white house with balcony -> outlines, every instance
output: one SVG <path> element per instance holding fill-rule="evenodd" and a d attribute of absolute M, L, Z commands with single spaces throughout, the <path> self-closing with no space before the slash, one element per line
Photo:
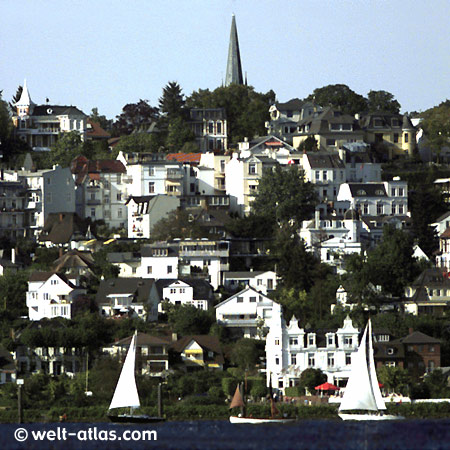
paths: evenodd
<path fill-rule="evenodd" d="M 266 364 L 267 386 L 271 382 L 273 387 L 278 389 L 281 393 L 285 394 L 285 388 L 298 385 L 300 381 L 301 373 L 308 368 L 321 369 L 327 376 L 329 382 L 340 387 L 344 386 L 350 373 L 350 367 L 353 356 L 358 351 L 358 342 L 359 330 L 354 327 L 350 317 L 346 318 L 342 327 L 336 330 L 325 330 L 319 331 L 307 330 L 299 327 L 297 319 L 292 317 L 288 326 L 283 318 L 280 305 L 275 304 L 272 320 L 268 323 L 269 331 L 266 337 Z"/>
<path fill-rule="evenodd" d="M 276 303 L 272 300 L 258 291 L 248 286 L 246 288 L 216 305 L 216 319 L 218 324 L 230 329 L 233 334 L 248 338 L 254 338 L 263 339 L 269 322 L 272 317 L 272 312 Z"/>
<path fill-rule="evenodd" d="M 164 155 L 158 154 L 134 153 L 126 153 L 119 152 L 117 159 L 123 163 L 126 168 L 127 174 L 131 180 L 131 184 L 128 187 L 128 194 L 132 196 L 150 196 L 158 194 L 177 196 L 183 195 L 185 172 L 182 163 L 175 160 L 165 160 Z"/>
<path fill-rule="evenodd" d="M 4 171 L 4 179 L 12 181 L 18 181 L 24 185 L 25 200 L 23 209 L 26 226 L 26 236 L 35 239 L 43 229 L 45 221 L 50 213 L 75 213 L 75 184 L 70 169 L 56 165 L 51 169 L 41 170 L 37 171 L 29 170 L 24 168 L 18 171 Z"/>
<path fill-rule="evenodd" d="M 200 239 L 186 239 L 178 241 L 179 245 L 179 273 L 181 277 L 191 277 L 195 276 L 206 279 L 216 290 L 223 282 L 223 273 L 229 270 L 229 254 L 230 256 L 229 242 L 224 240 L 210 240 L 204 238 Z"/>
<path fill-rule="evenodd" d="M 28 315 L 30 320 L 36 321 L 45 318 L 49 318 L 62 317 L 68 319 L 72 318 L 71 307 L 73 302 L 78 296 L 86 293 L 86 289 L 77 286 L 77 279 L 68 277 L 61 274 L 49 272 L 33 272 L 30 277 L 28 283 L 28 290 L 26 294 L 26 304 L 28 308 Z"/>
<path fill-rule="evenodd" d="M 408 216 L 408 189 L 407 182 L 395 177 L 393 180 L 379 183 L 344 183 L 340 186 L 337 198 L 337 202 L 347 202 L 347 204 L 358 211 L 362 217 L 367 216 Z"/>
<path fill-rule="evenodd" d="M 75 131 L 79 133 L 83 141 L 85 139 L 87 131 L 87 116 L 80 110 L 73 106 L 49 105 L 51 104 L 37 105 L 32 101 L 25 80 L 20 99 L 16 102 L 14 114 L 12 118 L 13 122 L 15 135 L 25 142 L 35 151 L 49 151 L 52 146 L 55 145 L 61 133 Z"/>

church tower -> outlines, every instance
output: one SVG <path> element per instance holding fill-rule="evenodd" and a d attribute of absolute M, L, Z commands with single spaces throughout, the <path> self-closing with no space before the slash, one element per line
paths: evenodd
<path fill-rule="evenodd" d="M 229 46 L 227 64 L 225 83 L 225 86 L 229 86 L 231 84 L 237 84 L 242 85 L 244 84 L 243 77 L 240 54 L 238 38 L 235 16 L 233 13 L 232 20 Z"/>

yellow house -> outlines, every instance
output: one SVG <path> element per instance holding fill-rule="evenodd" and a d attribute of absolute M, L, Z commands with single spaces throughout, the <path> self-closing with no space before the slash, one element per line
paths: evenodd
<path fill-rule="evenodd" d="M 394 156 L 406 155 L 411 156 L 416 146 L 416 129 L 407 115 L 388 113 L 373 113 L 363 116 L 359 121 L 361 128 L 364 132 L 364 138 L 367 143 L 372 144 L 385 144 L 389 151 L 389 160 Z"/>
<path fill-rule="evenodd" d="M 188 370 L 198 368 L 223 369 L 224 359 L 219 340 L 216 336 L 202 335 L 194 335 L 190 336 L 185 336 L 174 343 L 172 347 L 175 352 L 180 354 L 182 360 Z"/>

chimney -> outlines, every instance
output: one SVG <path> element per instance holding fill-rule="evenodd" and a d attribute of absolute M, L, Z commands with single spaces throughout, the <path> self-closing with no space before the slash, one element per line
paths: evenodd
<path fill-rule="evenodd" d="M 320 210 L 318 209 L 316 209 L 315 214 L 315 227 L 316 229 L 319 228 L 320 222 Z"/>
<path fill-rule="evenodd" d="M 411 335 L 414 331 L 414 329 L 410 327 L 408 330 L 409 331 L 409 335 Z"/>
<path fill-rule="evenodd" d="M 59 213 L 59 221 L 62 222 L 63 220 L 63 214 L 61 213 Z"/>

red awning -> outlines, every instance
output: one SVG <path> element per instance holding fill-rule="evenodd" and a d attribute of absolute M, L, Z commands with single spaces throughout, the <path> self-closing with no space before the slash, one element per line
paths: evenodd
<path fill-rule="evenodd" d="M 330 390 L 331 391 L 340 390 L 340 388 L 334 385 L 327 382 L 315 387 L 315 390 L 321 390 L 326 391 Z"/>

